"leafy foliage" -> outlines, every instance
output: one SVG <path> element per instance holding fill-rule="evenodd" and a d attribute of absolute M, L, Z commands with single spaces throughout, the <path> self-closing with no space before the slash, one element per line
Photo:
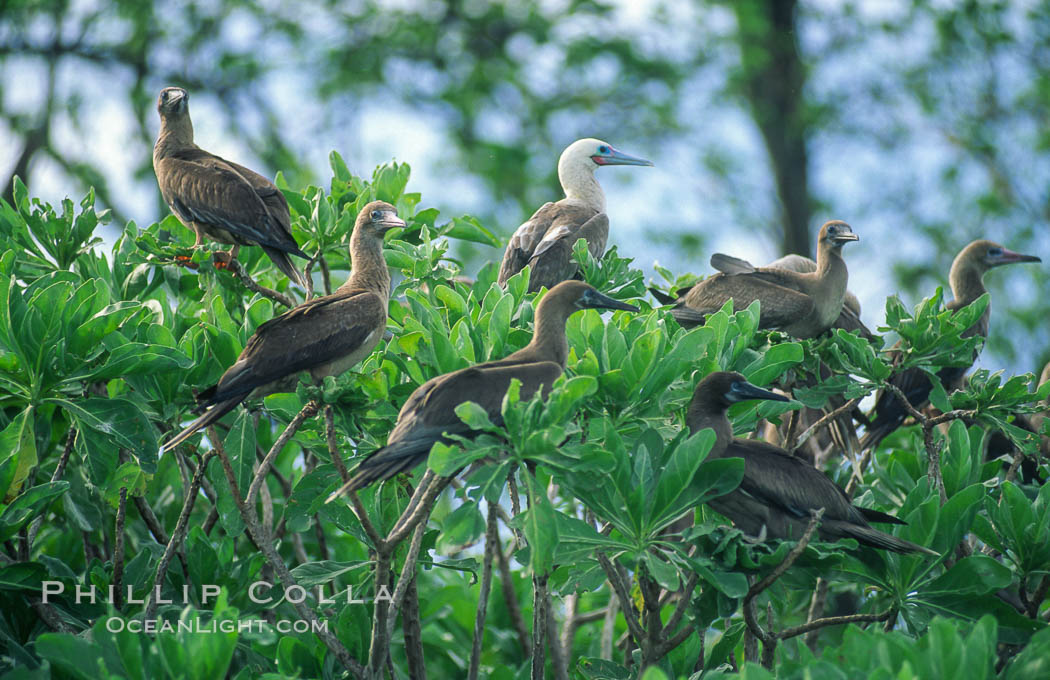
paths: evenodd
<path fill-rule="evenodd" d="M 926 677 L 935 669 L 964 669 L 977 677 L 1035 677 L 1047 659 L 1048 493 L 984 454 L 992 433 L 1005 432 L 1021 455 L 1035 456 L 1040 438 L 1014 425 L 1017 415 L 1038 412 L 1050 386 L 1031 392 L 1033 379 L 977 372 L 966 388 L 937 400 L 953 417 L 927 447 L 921 428 L 905 427 L 864 468 L 831 459 L 825 469 L 844 484 L 852 476 L 858 505 L 893 513 L 908 523 L 891 531 L 943 556 L 882 554 L 847 541 L 833 544 L 754 543 L 702 505 L 736 487 L 744 471 L 740 459 L 707 460 L 714 434 L 684 432 L 682 413 L 699 378 L 714 370 L 739 370 L 759 385 L 795 384 L 797 401 L 739 405 L 730 412 L 739 435 L 795 416 L 799 409 L 873 393 L 896 371 L 916 365 L 932 374 L 974 351 L 959 335 L 982 312 L 984 301 L 951 315 L 936 294 L 910 311 L 891 299 L 887 327 L 904 339 L 896 366 L 883 350 L 845 332 L 803 342 L 758 329 L 758 305 L 734 312 L 731 304 L 688 332 L 646 299 L 641 273 L 613 249 L 597 262 L 580 246 L 574 253 L 588 282 L 643 309 L 639 314 L 582 312 L 570 317 L 568 370 L 546 398 L 521 399 L 517 383 L 506 393 L 499 425 L 468 400 L 456 412 L 476 435 L 433 447 L 426 467 L 362 492 L 358 509 L 324 500 L 343 482 L 330 451 L 346 466 L 384 444 L 402 403 L 415 388 L 436 375 L 505 355 L 528 343 L 535 314 L 526 271 L 499 288 L 491 264 L 466 281 L 449 242 L 498 243 L 485 224 L 466 216 L 447 220 L 408 189 L 408 165 L 384 165 L 365 181 L 333 153 L 331 185 L 296 191 L 277 179 L 291 206 L 296 239 L 319 258 L 315 281 L 324 290 L 350 269 L 345 244 L 358 210 L 375 197 L 395 203 L 408 225 L 387 238 L 386 258 L 398 281 L 390 307 L 390 338 L 350 372 L 239 407 L 218 429 L 159 459 L 157 445 L 191 415 L 194 388 L 215 382 L 259 325 L 282 310 L 189 247 L 191 234 L 170 218 L 142 229 L 129 222 L 109 254 L 98 253 L 93 195 L 58 212 L 20 192 L 14 204 L 1 203 L 0 317 L 0 599 L 1 667 L 15 677 L 338 677 L 348 665 L 335 650 L 338 644 L 363 675 L 378 644 L 403 676 L 421 655 L 433 677 L 461 677 L 469 665 L 480 589 L 491 593 L 478 665 L 489 677 L 517 677 L 531 661 L 527 619 L 550 598 L 553 639 L 568 641 L 560 656 L 539 653 L 537 662 L 588 678 L 645 678 L 769 676 L 750 653 L 744 608 L 768 608 L 782 636 L 775 648 L 779 677 Z M 818 626 L 813 650 L 790 628 L 804 623 L 818 576 L 828 579 L 836 609 L 869 618 L 847 626 Z M 407 541 L 388 541 L 430 473 L 460 476 Z M 268 261 L 249 247 L 240 253 L 245 271 L 265 286 L 298 297 Z M 789 559 L 794 565 L 757 596 L 750 589 Z M 265 476 L 258 463 L 298 418 Z M 300 606 L 328 625 L 327 632 L 281 626 L 308 623 Z M 410 575 L 391 620 L 383 609 Z M 283 567 L 304 591 L 282 591 Z M 100 589 L 96 599 L 77 597 L 75 587 Z M 247 515 L 239 502 L 259 480 Z M 402 634 L 383 633 L 399 614 Z M 212 455 L 220 450 L 230 465 L 226 473 Z M 331 432 L 323 415 L 308 417 L 331 406 Z"/>

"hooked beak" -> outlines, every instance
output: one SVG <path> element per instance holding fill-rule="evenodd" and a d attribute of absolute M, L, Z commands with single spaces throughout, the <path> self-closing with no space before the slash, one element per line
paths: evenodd
<path fill-rule="evenodd" d="M 610 147 L 609 152 L 604 155 L 595 155 L 590 158 L 598 165 L 618 165 L 641 166 L 653 166 L 654 164 L 649 160 L 629 155 Z"/>
<path fill-rule="evenodd" d="M 735 382 L 732 386 L 730 392 L 726 397 L 732 402 L 736 402 L 748 400 L 763 400 L 787 402 L 791 400 L 787 397 L 758 387 L 748 382 Z"/>
<path fill-rule="evenodd" d="M 1041 262 L 1041 257 L 1023 254 L 1003 248 L 1002 254 L 992 260 L 992 266 L 999 266 L 1013 263 L 1026 262 Z"/>
<path fill-rule="evenodd" d="M 583 308 L 591 308 L 620 310 L 636 312 L 640 311 L 638 307 L 616 300 L 594 290 L 586 290 L 577 305 Z"/>
<path fill-rule="evenodd" d="M 406 222 L 400 218 L 395 214 L 391 212 L 384 213 L 384 217 L 382 221 L 378 222 L 382 229 L 382 233 L 386 233 L 386 232 L 396 228 L 403 228 L 407 226 Z"/>

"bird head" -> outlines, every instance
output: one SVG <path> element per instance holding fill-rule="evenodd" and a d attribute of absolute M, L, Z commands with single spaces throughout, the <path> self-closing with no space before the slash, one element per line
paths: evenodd
<path fill-rule="evenodd" d="M 364 206 L 359 213 L 354 228 L 355 233 L 360 233 L 370 235 L 382 240 L 384 234 L 388 231 L 395 228 L 402 228 L 406 226 L 405 221 L 398 217 L 396 207 L 384 201 L 373 201 Z"/>
<path fill-rule="evenodd" d="M 542 316 L 550 314 L 549 310 L 557 309 L 562 311 L 558 316 L 565 318 L 579 310 L 592 308 L 597 309 L 611 309 L 638 312 L 638 307 L 614 299 L 601 293 L 585 282 L 574 280 L 568 280 L 559 283 L 549 290 L 540 302 L 537 308 L 537 315 Z"/>
<path fill-rule="evenodd" d="M 177 87 L 166 87 L 159 93 L 157 103 L 157 109 L 161 116 L 163 117 L 185 113 L 188 109 L 188 93 L 185 89 Z"/>
<path fill-rule="evenodd" d="M 859 238 L 853 231 L 850 225 L 840 220 L 833 220 L 825 223 L 821 228 L 818 240 L 821 244 L 825 243 L 834 248 L 840 248 L 846 243 L 859 240 Z"/>
<path fill-rule="evenodd" d="M 1010 250 L 999 244 L 988 240 L 976 240 L 967 246 L 959 255 L 957 259 L 963 258 L 969 260 L 983 272 L 996 267 L 1021 262 L 1042 262 L 1039 257 L 1020 253 Z"/>
<path fill-rule="evenodd" d="M 750 400 L 791 401 L 788 397 L 760 388 L 750 383 L 742 374 L 735 372 L 715 372 L 708 375 L 699 382 L 694 392 L 693 402 L 697 402 L 712 398 L 717 403 L 727 408 L 734 403 Z"/>
<path fill-rule="evenodd" d="M 604 141 L 591 138 L 586 138 L 575 141 L 564 150 L 559 161 L 559 166 L 574 165 L 589 167 L 592 171 L 599 166 L 612 165 L 653 166 L 652 162 L 648 160 L 623 153 Z"/>

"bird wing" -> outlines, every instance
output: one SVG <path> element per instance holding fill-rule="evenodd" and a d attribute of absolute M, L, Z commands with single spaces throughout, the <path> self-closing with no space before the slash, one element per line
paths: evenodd
<path fill-rule="evenodd" d="M 265 205 L 271 216 L 280 227 L 282 232 L 287 236 L 289 248 L 287 252 L 291 252 L 301 257 L 308 258 L 309 256 L 302 252 L 292 236 L 289 206 L 283 193 L 267 178 L 245 167 L 231 161 L 224 161 L 229 165 L 247 181 Z"/>
<path fill-rule="evenodd" d="M 284 199 L 274 196 L 260 197 L 252 183 L 228 162 L 201 149 L 184 149 L 157 161 L 157 171 L 160 187 L 166 201 L 175 214 L 185 223 L 197 222 L 224 230 L 247 245 L 261 245 L 298 255 L 302 253 L 280 221 L 274 218 L 266 201 L 274 205 Z"/>
<path fill-rule="evenodd" d="M 577 230 L 596 214 L 594 210 L 572 201 L 562 201 L 546 203 L 515 231 L 510 240 L 501 265 L 498 282 L 503 285 L 512 276 L 517 273 L 537 255 L 537 250 L 541 253 L 549 248 L 560 239 L 570 236 L 572 232 Z M 573 238 L 572 243 L 577 239 Z"/>
<path fill-rule="evenodd" d="M 455 414 L 455 407 L 468 400 L 479 403 L 494 422 L 501 422 L 500 412 L 503 398 L 512 378 L 518 378 L 522 383 L 520 395 L 522 399 L 530 399 L 537 389 L 546 390 L 562 371 L 562 367 L 554 362 L 511 363 L 498 361 L 479 365 L 434 378 L 416 389 L 402 408 L 396 425 L 389 437 L 387 446 L 377 450 L 359 464 L 352 478 L 335 495 L 358 489 L 411 469 L 425 460 L 433 444 L 443 439 L 443 432 L 468 435 L 471 431 Z"/>
<path fill-rule="evenodd" d="M 750 273 L 755 271 L 755 267 L 749 262 L 740 258 L 721 253 L 714 253 L 710 259 L 710 265 L 718 271 L 728 274 L 735 274 Z"/>
<path fill-rule="evenodd" d="M 434 378 L 417 388 L 402 407 L 396 424 L 388 439 L 388 443 L 412 439 L 439 440 L 443 432 L 463 433 L 470 430 L 456 415 L 455 408 L 466 400 L 476 402 L 486 411 L 493 422 L 500 422 L 502 402 L 513 377 L 521 381 L 520 399 L 527 400 L 539 389 L 546 390 L 563 371 L 562 366 L 552 360 L 524 363 L 505 363 L 497 361 L 470 367 Z"/>
<path fill-rule="evenodd" d="M 314 299 L 260 325 L 245 347 L 235 364 L 226 371 L 212 392 L 201 393 L 211 403 L 250 393 L 255 389 L 281 379 L 346 357 L 383 332 L 387 316 L 387 303 L 380 296 L 369 292 L 359 292 L 348 295 L 337 294 Z"/>
<path fill-rule="evenodd" d="M 744 309 L 757 299 L 761 300 L 761 314 L 760 325 L 765 328 L 786 326 L 811 314 L 815 304 L 810 296 L 778 283 L 777 278 L 760 269 L 746 274 L 717 274 L 698 283 L 687 293 L 679 304 L 703 315 L 715 313 L 730 299 L 734 299 L 734 310 Z"/>
<path fill-rule="evenodd" d="M 795 516 L 808 518 L 811 510 L 825 509 L 824 518 L 841 520 L 866 525 L 864 515 L 853 505 L 844 491 L 822 472 L 775 446 L 764 442 L 737 438 L 726 448 L 725 457 L 742 457 L 745 461 L 745 472 L 741 487 L 746 492 Z"/>
<path fill-rule="evenodd" d="M 563 223 L 549 230 L 537 247 L 535 252 L 529 262 L 531 270 L 530 283 L 530 290 L 538 290 L 542 285 L 551 288 L 558 283 L 576 275 L 577 266 L 572 257 L 572 249 L 579 237 L 586 239 L 590 253 L 598 259 L 602 256 L 607 239 L 609 222 L 606 213 L 597 213 L 588 219 L 581 225 Z"/>

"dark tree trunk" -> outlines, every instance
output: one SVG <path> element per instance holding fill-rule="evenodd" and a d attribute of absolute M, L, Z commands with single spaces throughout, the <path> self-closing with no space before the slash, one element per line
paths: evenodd
<path fill-rule="evenodd" d="M 752 115 L 762 134 L 769 153 L 781 209 L 782 234 L 781 249 L 784 254 L 793 253 L 812 255 L 814 250 L 809 227 L 811 209 L 808 188 L 807 126 L 804 97 L 805 69 L 798 48 L 796 28 L 797 0 L 739 0 L 731 3 L 738 21 L 737 37 L 740 46 L 743 89 L 751 108 Z"/>

